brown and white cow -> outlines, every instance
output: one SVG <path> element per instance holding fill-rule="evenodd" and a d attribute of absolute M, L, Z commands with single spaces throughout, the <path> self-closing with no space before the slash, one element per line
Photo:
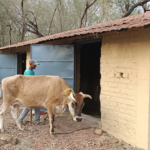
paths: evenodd
<path fill-rule="evenodd" d="M 12 116 L 15 120 L 17 125 L 20 130 L 23 130 L 21 123 L 18 120 L 18 111 L 20 103 L 22 103 L 25 107 L 30 108 L 45 108 L 49 111 L 48 112 L 50 127 L 50 134 L 54 134 L 54 130 L 53 126 L 54 118 L 55 114 L 58 114 L 63 113 L 69 106 L 69 110 L 72 116 L 74 121 L 82 121 L 81 114 L 84 103 L 83 99 L 87 97 L 91 99 L 91 96 L 86 94 L 81 93 L 74 94 L 73 90 L 69 88 L 69 86 L 66 81 L 58 76 L 50 76 L 46 75 L 38 76 L 31 76 L 15 75 L 15 76 L 4 78 L 2 81 L 3 99 L 3 103 L 0 109 L 0 129 L 2 133 L 4 131 L 3 120 L 4 115 L 8 107 L 11 106 L 11 112 Z"/>

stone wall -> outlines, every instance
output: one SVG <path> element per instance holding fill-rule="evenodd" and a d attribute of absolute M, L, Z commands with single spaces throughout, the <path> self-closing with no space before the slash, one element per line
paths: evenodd
<path fill-rule="evenodd" d="M 114 32 L 104 35 L 103 37 L 101 53 L 101 62 L 100 66 L 101 72 L 101 83 L 100 81 L 101 89 L 100 99 L 101 101 L 101 112 L 102 116 L 101 120 L 103 129 L 112 135 L 128 143 L 141 148 L 148 149 L 149 131 L 150 124 L 149 121 L 149 83 L 150 77 L 149 73 L 150 69 L 150 29 L 149 28 L 145 29 L 137 29 L 119 32 L 119 33 Z"/>

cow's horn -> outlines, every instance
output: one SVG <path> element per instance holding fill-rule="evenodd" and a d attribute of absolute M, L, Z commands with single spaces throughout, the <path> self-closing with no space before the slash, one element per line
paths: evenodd
<path fill-rule="evenodd" d="M 90 95 L 82 93 L 81 91 L 79 94 L 83 95 L 84 98 L 88 98 L 92 99 L 92 97 Z"/>
<path fill-rule="evenodd" d="M 84 94 L 84 98 L 88 98 L 92 99 L 92 97 L 90 95 L 86 94 Z"/>
<path fill-rule="evenodd" d="M 70 94 L 71 99 L 75 101 L 76 102 L 77 102 L 73 96 L 73 93 Z"/>

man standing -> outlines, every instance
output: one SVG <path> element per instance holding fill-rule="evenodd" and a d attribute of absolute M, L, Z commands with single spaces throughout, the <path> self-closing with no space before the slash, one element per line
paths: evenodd
<path fill-rule="evenodd" d="M 31 76 L 29 75 L 34 75 L 34 73 L 33 69 L 35 69 L 37 65 L 39 65 L 37 61 L 32 59 L 29 61 L 29 68 L 25 70 L 24 75 L 26 75 Z M 23 120 L 26 116 L 28 113 L 30 109 L 29 109 L 25 107 L 24 108 L 20 116 L 19 117 L 20 122 L 23 124 Z M 35 119 L 34 124 L 38 124 L 40 121 L 40 109 L 39 108 L 35 108 Z"/>

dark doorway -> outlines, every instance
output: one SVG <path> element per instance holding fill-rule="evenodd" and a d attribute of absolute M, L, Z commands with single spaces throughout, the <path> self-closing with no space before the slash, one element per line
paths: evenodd
<path fill-rule="evenodd" d="M 19 53 L 18 56 L 18 74 L 24 74 L 24 72 L 26 68 L 26 53 Z"/>
<path fill-rule="evenodd" d="M 91 95 L 92 96 L 92 100 L 88 99 L 85 99 L 85 104 L 83 109 L 83 113 L 90 115 L 94 115 L 94 116 L 98 115 L 99 117 L 100 113 L 100 98 L 99 100 L 100 92 L 100 66 L 101 48 L 101 42 L 97 42 L 95 43 L 85 44 L 81 45 L 80 54 L 80 91 L 84 91 L 83 92 Z"/>

